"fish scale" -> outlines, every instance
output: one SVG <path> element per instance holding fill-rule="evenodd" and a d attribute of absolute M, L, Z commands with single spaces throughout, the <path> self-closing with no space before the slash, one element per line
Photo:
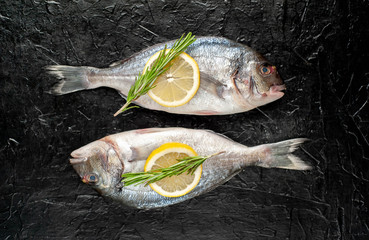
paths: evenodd
<path fill-rule="evenodd" d="M 205 193 L 224 183 L 245 168 L 251 166 L 257 166 L 269 168 L 281 168 L 299 170 L 309 170 L 310 166 L 291 153 L 306 139 L 293 139 L 281 142 L 250 147 L 245 146 L 212 131 L 181 128 L 153 128 L 149 129 L 134 130 L 111 135 L 91 143 L 72 152 L 70 162 L 83 181 L 86 182 L 86 176 L 93 174 L 99 180 L 89 184 L 104 196 L 111 198 L 127 206 L 142 209 L 163 207 L 187 200 Z M 124 186 L 120 183 L 122 173 L 143 172 L 146 160 L 153 150 L 168 142 L 179 142 L 191 146 L 199 156 L 205 156 L 224 151 L 222 154 L 207 159 L 203 164 L 202 176 L 197 186 L 187 194 L 180 197 L 163 197 L 144 184 Z"/>
<path fill-rule="evenodd" d="M 146 108 L 178 114 L 205 115 L 221 115 L 245 112 L 274 101 L 282 97 L 285 87 L 275 67 L 270 64 L 263 56 L 247 46 L 221 37 L 200 37 L 185 50 L 198 64 L 200 72 L 200 87 L 194 97 L 186 104 L 176 107 L 164 107 L 155 102 L 147 95 L 142 96 L 133 103 Z M 165 48 L 165 44 L 169 48 L 173 45 L 174 41 L 157 44 L 141 51 L 126 59 L 114 63 L 108 68 L 81 67 L 60 65 L 47 66 L 48 72 L 62 80 L 52 88 L 51 93 L 58 95 L 66 94 L 82 90 L 104 87 L 109 87 L 117 90 L 123 97 L 127 96 L 129 90 L 139 73 L 143 71 L 145 65 L 149 58 L 157 52 Z M 265 75 L 262 69 L 271 70 Z"/>

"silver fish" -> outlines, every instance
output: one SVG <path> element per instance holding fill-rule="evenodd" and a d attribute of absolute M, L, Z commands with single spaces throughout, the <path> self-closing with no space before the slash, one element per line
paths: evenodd
<path fill-rule="evenodd" d="M 177 107 L 164 107 L 155 102 L 147 95 L 142 96 L 134 103 L 145 108 L 179 114 L 206 115 L 220 115 L 231 114 L 248 111 L 259 106 L 275 101 L 283 96 L 285 87 L 275 67 L 268 62 L 263 56 L 247 46 L 221 37 L 200 37 L 185 51 L 197 61 L 200 71 L 200 88 L 194 97 L 187 104 Z M 123 97 L 127 96 L 130 87 L 134 82 L 139 73 L 143 71 L 145 64 L 153 54 L 163 49 L 166 44 L 169 48 L 173 45 L 174 41 L 158 44 L 143 50 L 127 59 L 114 63 L 110 67 L 101 69 L 92 67 L 76 67 L 61 65 L 47 66 L 48 72 L 62 80 L 54 86 L 50 92 L 57 95 L 65 94 L 82 90 L 103 87 L 115 88 Z"/>
<path fill-rule="evenodd" d="M 118 201 L 127 206 L 142 209 L 158 208 L 178 203 L 207 192 L 226 182 L 244 168 L 248 166 L 258 166 L 268 168 L 279 168 L 299 170 L 309 170 L 310 166 L 291 153 L 306 139 L 295 139 L 252 147 L 247 147 L 231 140 L 226 137 L 207 130 L 197 130 L 181 128 L 151 128 L 145 129 L 128 131 L 105 137 L 84 146 L 72 152 L 70 162 L 83 181 L 90 185 L 103 195 Z M 199 183 L 190 193 L 180 197 L 163 197 L 144 184 L 124 186 L 121 183 L 121 174 L 132 172 L 143 172 L 146 159 L 152 151 L 167 142 L 180 142 L 190 146 L 201 156 L 205 156 L 223 151 L 223 154 L 207 159 L 203 165 L 202 175 Z"/>

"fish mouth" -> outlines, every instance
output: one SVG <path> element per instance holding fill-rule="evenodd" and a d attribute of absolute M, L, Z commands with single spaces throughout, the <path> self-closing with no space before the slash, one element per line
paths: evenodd
<path fill-rule="evenodd" d="M 72 155 L 72 158 L 69 159 L 69 161 L 72 166 L 83 182 L 86 182 L 83 180 L 85 169 L 85 163 L 87 162 L 88 158 L 86 157 L 76 157 Z"/>
<path fill-rule="evenodd" d="M 271 92 L 280 92 L 286 90 L 286 86 L 283 84 L 281 85 L 272 85 L 269 90 Z"/>
<path fill-rule="evenodd" d="M 284 90 L 286 90 L 286 86 L 283 84 L 281 85 L 274 85 L 270 86 L 269 91 L 266 93 L 264 93 L 265 95 L 274 96 L 279 98 L 283 96 L 284 96 Z"/>
<path fill-rule="evenodd" d="M 259 90 L 259 88 L 255 82 L 255 80 L 253 76 L 250 76 L 250 86 L 249 84 L 250 90 L 254 89 L 260 94 L 264 95 L 269 93 L 270 94 L 278 93 L 282 93 L 282 91 L 286 90 L 286 87 L 284 83 L 280 84 L 276 83 L 269 85 L 269 90 L 268 90 L 264 92 Z"/>
<path fill-rule="evenodd" d="M 80 164 L 85 162 L 89 159 L 87 157 L 83 157 L 83 158 L 70 158 L 69 160 L 72 165 Z M 73 157 L 73 155 L 71 156 Z"/>
<path fill-rule="evenodd" d="M 80 164 L 85 162 L 89 159 L 87 157 L 83 157 L 83 155 L 79 150 L 79 149 L 76 150 L 71 153 L 71 158 L 69 160 L 72 165 Z"/>

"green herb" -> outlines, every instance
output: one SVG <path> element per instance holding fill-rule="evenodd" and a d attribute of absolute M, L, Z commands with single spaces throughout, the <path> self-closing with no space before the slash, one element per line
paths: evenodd
<path fill-rule="evenodd" d="M 146 172 L 128 173 L 122 174 L 122 181 L 124 184 L 126 186 L 134 184 L 137 185 L 145 183 L 145 186 L 160 180 L 164 178 L 173 176 L 177 176 L 183 173 L 187 172 L 187 174 L 193 174 L 200 165 L 207 159 L 225 152 L 220 152 L 218 153 L 203 157 L 201 156 L 188 157 L 178 160 L 177 159 L 178 163 L 166 168 L 161 168 Z"/>
<path fill-rule="evenodd" d="M 170 62 L 186 50 L 189 45 L 190 45 L 196 40 L 190 31 L 184 38 L 184 34 L 175 42 L 173 46 L 168 52 L 166 51 L 167 47 L 166 45 L 159 55 L 157 59 L 153 64 L 150 69 L 147 69 L 144 74 L 139 74 L 135 82 L 131 87 L 128 93 L 127 97 L 126 102 L 114 115 L 115 116 L 129 109 L 134 108 L 139 106 L 128 107 L 132 102 L 136 100 L 141 96 L 146 94 L 150 90 L 155 87 L 153 85 L 158 76 L 159 76 L 169 69 L 170 66 L 167 66 Z"/>

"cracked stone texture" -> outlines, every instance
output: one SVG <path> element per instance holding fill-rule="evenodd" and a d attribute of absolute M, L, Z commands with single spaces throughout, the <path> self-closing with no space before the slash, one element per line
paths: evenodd
<path fill-rule="evenodd" d="M 369 73 L 367 65 L 369 32 L 369 1 L 306 0 L 194 1 L 100 1 L 86 0 L 64 1 L 18 1 L 2 0 L 0 4 L 0 115 L 0 239 L 258 239 L 369 239 L 369 209 L 369 146 L 368 142 L 369 126 Z M 47 92 L 57 80 L 45 74 L 43 66 L 53 64 L 82 65 L 105 67 L 153 44 L 178 38 L 181 34 L 190 31 L 198 35 L 222 36 L 248 45 L 262 53 L 277 66 L 287 85 L 286 95 L 282 99 L 253 111 L 234 115 L 206 117 L 176 115 L 145 109 L 135 109 L 115 118 L 111 115 L 124 103 L 115 90 L 103 88 L 60 96 L 50 96 Z M 314 170 L 301 172 L 277 169 L 248 168 L 227 183 L 208 193 L 183 203 L 164 208 L 146 211 L 126 208 L 101 196 L 87 185 L 83 184 L 68 162 L 70 152 L 92 141 L 110 134 L 138 128 L 171 126 L 212 129 L 246 145 L 254 145 L 297 137 L 307 137 L 312 140 L 303 146 L 299 153 L 302 158 L 314 166 Z"/>

